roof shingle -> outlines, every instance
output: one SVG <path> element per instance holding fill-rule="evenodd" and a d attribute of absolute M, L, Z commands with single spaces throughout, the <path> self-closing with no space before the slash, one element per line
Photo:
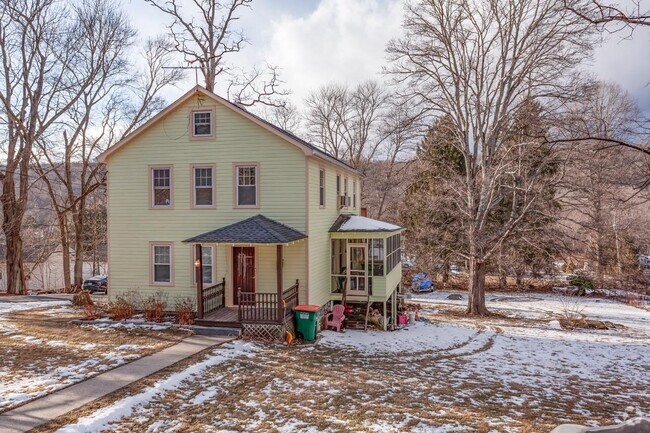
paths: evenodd
<path fill-rule="evenodd" d="M 257 215 L 249 218 L 212 231 L 197 235 L 184 241 L 190 243 L 223 243 L 246 244 L 285 244 L 308 238 L 305 234 L 286 225 L 261 215 Z"/>

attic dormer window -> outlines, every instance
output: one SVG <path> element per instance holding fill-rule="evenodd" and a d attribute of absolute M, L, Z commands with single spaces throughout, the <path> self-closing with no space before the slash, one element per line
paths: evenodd
<path fill-rule="evenodd" d="M 208 110 L 203 111 L 193 111 L 192 116 L 192 132 L 194 137 L 208 137 L 212 136 L 213 131 L 212 120 L 213 120 L 212 111 Z"/>

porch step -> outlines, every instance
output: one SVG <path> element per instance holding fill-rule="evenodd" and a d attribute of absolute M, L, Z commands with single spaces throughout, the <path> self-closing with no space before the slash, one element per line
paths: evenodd
<path fill-rule="evenodd" d="M 192 327 L 192 330 L 198 335 L 218 336 L 233 337 L 239 337 L 241 334 L 241 329 L 239 328 L 228 327 L 212 326 L 204 326 L 198 325 Z"/>

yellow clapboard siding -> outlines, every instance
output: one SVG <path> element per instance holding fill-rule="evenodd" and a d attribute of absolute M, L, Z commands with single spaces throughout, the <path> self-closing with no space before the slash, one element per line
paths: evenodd
<path fill-rule="evenodd" d="M 323 305 L 330 300 L 330 242 L 328 230 L 341 211 L 358 213 L 360 207 L 339 210 L 336 201 L 336 173 L 349 177 L 349 194 L 352 195 L 353 179 L 359 180 L 355 173 L 312 156 L 306 156 L 302 150 L 207 96 L 201 95 L 192 97 L 166 115 L 108 158 L 109 184 L 109 295 L 111 299 L 120 294 L 135 291 L 142 297 L 160 290 L 168 294 L 172 305 L 175 297 L 196 296 L 193 274 L 193 246 L 182 242 L 188 238 L 260 214 L 279 221 L 307 234 L 309 238 L 283 247 L 283 287 L 287 288 L 300 280 L 299 302 Z M 256 163 L 259 168 L 259 209 L 233 209 L 234 163 Z M 195 209 L 190 206 L 193 192 L 191 166 L 198 164 L 208 164 L 215 167 L 215 207 L 210 209 Z M 150 209 L 150 167 L 154 165 L 172 166 L 173 172 L 173 209 Z M 174 286 L 150 285 L 151 268 L 150 242 L 170 242 L 173 247 Z M 276 292 L 276 246 L 256 246 L 256 283 L 258 292 Z M 226 279 L 226 304 L 232 306 L 234 295 L 232 284 L 232 245 L 213 245 L 215 253 L 215 282 Z M 213 109 L 215 119 L 214 138 L 194 140 L 189 137 L 191 109 L 208 108 Z M 319 168 L 326 169 L 326 207 L 319 207 Z"/>

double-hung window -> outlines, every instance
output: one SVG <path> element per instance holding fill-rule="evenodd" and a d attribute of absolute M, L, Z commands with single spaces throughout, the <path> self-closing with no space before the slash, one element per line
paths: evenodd
<path fill-rule="evenodd" d="M 171 167 L 155 167 L 151 168 L 152 190 L 151 198 L 152 200 L 151 206 L 154 208 L 172 208 L 172 171 Z"/>
<path fill-rule="evenodd" d="M 353 208 L 356 208 L 357 206 L 357 181 L 355 180 L 353 180 Z"/>
<path fill-rule="evenodd" d="M 235 203 L 236 207 L 259 207 L 259 166 L 256 164 L 243 164 L 235 166 L 235 181 L 236 185 L 235 198 Z"/>
<path fill-rule="evenodd" d="M 344 207 L 347 207 L 347 201 L 349 196 L 348 193 L 348 177 L 345 177 L 344 180 L 344 194 L 346 202 L 346 206 Z"/>
<path fill-rule="evenodd" d="M 202 249 L 202 262 L 203 282 L 204 286 L 214 284 L 215 279 L 214 277 L 215 273 L 214 262 L 214 246 L 207 246 L 203 245 L 201 251 Z M 196 250 L 197 249 L 193 248 L 195 258 L 193 259 L 197 260 L 196 254 Z M 196 283 L 196 272 L 193 278 L 195 285 Z"/>
<path fill-rule="evenodd" d="M 214 181 L 215 177 L 215 171 L 214 166 L 194 166 L 193 169 L 194 195 L 194 207 L 214 207 L 215 203 L 215 199 L 214 195 L 215 189 Z"/>
<path fill-rule="evenodd" d="M 322 207 L 326 206 L 325 205 L 325 170 L 320 168 L 319 173 L 319 205 Z"/>
<path fill-rule="evenodd" d="M 195 137 L 210 137 L 213 135 L 212 114 L 212 110 L 207 110 L 203 111 L 192 111 L 192 135 Z"/>
<path fill-rule="evenodd" d="M 173 264 L 172 249 L 172 245 L 169 243 L 154 243 L 151 245 L 152 269 L 152 283 L 154 284 L 173 285 L 172 276 L 172 268 Z"/>

